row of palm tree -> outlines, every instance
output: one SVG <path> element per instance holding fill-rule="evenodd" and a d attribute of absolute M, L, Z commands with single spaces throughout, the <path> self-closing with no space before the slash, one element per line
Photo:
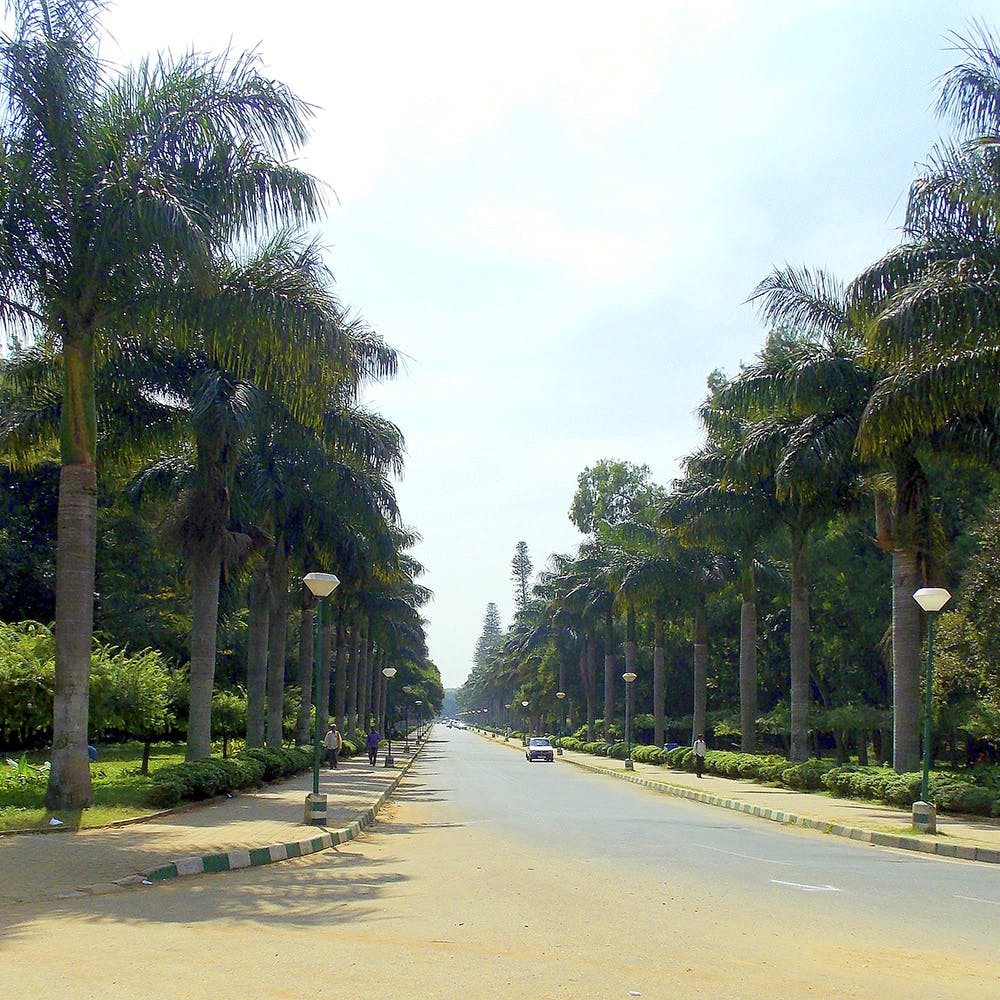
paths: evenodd
<path fill-rule="evenodd" d="M 810 707 L 819 682 L 810 657 L 816 639 L 810 625 L 810 549 L 836 526 L 870 517 L 869 537 L 891 561 L 891 614 L 883 660 L 891 677 L 892 763 L 900 772 L 916 769 L 919 753 L 921 612 L 911 596 L 921 585 L 961 584 L 939 511 L 941 496 L 957 489 L 961 464 L 978 467 L 989 484 L 1000 465 L 996 436 L 1000 401 L 995 373 L 1000 341 L 1000 49 L 986 28 L 955 40 L 965 60 L 943 79 L 939 110 L 955 124 L 955 140 L 936 149 L 910 191 L 903 242 L 846 285 L 820 269 L 784 267 L 767 275 L 750 296 L 770 332 L 760 353 L 733 378 L 714 372 L 700 415 L 706 443 L 683 462 L 683 475 L 665 491 L 632 490 L 630 516 L 603 520 L 574 557 L 557 557 L 535 586 L 534 625 L 519 619 L 498 651 L 494 673 L 481 670 L 468 681 L 465 697 L 507 703 L 518 695 L 507 683 L 531 687 L 545 628 L 568 627 L 575 642 L 589 726 L 596 719 L 593 644 L 601 629 L 606 663 L 604 730 L 612 729 L 616 613 L 630 623 L 638 607 L 651 616 L 654 636 L 652 704 L 656 742 L 663 740 L 662 622 L 667 613 L 690 620 L 693 734 L 706 727 L 707 598 L 731 590 L 739 599 L 739 686 L 741 746 L 752 751 L 757 704 L 758 609 L 761 572 L 777 573 L 788 588 L 787 611 L 789 756 L 796 761 L 808 757 Z"/>
<path fill-rule="evenodd" d="M 36 461 L 57 446 L 60 460 L 55 593 L 56 657 L 50 808 L 80 808 L 91 800 L 87 744 L 87 697 L 93 626 L 99 455 L 113 473 L 128 472 L 128 497 L 161 516 L 191 585 L 189 760 L 209 755 L 220 591 L 242 568 L 252 576 L 249 741 L 280 743 L 289 581 L 300 570 L 335 566 L 342 579 L 337 655 L 352 627 L 385 655 L 406 655 L 426 663 L 418 607 L 426 596 L 416 584 L 390 481 L 403 462 L 399 429 L 357 405 L 364 381 L 394 375 L 396 352 L 339 304 L 320 248 L 303 230 L 323 215 L 323 185 L 289 161 L 306 139 L 310 106 L 263 73 L 256 53 L 159 57 L 118 72 L 99 58 L 101 0 L 15 0 L 11 33 L 0 38 L 0 142 L 0 319 L 21 348 L 5 367 L 4 447 L 11 463 Z M 351 710 L 364 715 L 378 699 L 375 688 L 356 697 Z"/>

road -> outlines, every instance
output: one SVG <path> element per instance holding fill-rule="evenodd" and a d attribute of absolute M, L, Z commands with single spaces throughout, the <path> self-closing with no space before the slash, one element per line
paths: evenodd
<path fill-rule="evenodd" d="M 122 894 L 15 908 L 4 914 L 0 961 L 0 995 L 82 998 L 328 997 L 443 998 L 782 997 L 984 998 L 1000 995 L 1000 964 L 994 934 L 1000 910 L 1000 872 L 990 867 L 872 848 L 665 796 L 558 762 L 528 764 L 516 749 L 492 744 L 471 733 L 440 728 L 372 831 L 335 851 L 272 866 L 172 882 Z"/>

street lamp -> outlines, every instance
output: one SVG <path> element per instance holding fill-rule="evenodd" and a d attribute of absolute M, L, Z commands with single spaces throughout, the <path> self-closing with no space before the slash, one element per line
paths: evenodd
<path fill-rule="evenodd" d="M 558 700 L 558 715 L 557 736 L 561 738 L 563 725 L 563 708 L 562 703 L 566 696 L 565 691 L 556 691 L 556 697 Z M 562 756 L 563 750 L 561 744 L 557 746 L 557 754 Z"/>
<path fill-rule="evenodd" d="M 422 714 L 419 707 L 423 704 L 421 700 L 415 700 L 415 707 L 417 711 L 417 731 L 415 739 L 415 742 L 419 745 L 421 737 L 420 732 L 421 720 Z"/>
<path fill-rule="evenodd" d="M 525 718 L 525 733 L 523 737 L 523 745 L 527 747 L 529 738 L 527 733 L 528 723 L 528 717 L 527 710 L 529 703 L 526 699 L 521 702 L 522 708 L 526 711 L 524 712 Z"/>
<path fill-rule="evenodd" d="M 305 805 L 305 822 L 325 825 L 327 816 L 327 804 L 326 796 L 319 793 L 319 776 L 321 755 L 322 721 L 320 701 L 322 692 L 321 676 L 322 664 L 322 636 L 324 599 L 332 593 L 340 584 L 339 578 L 331 573 L 310 572 L 304 576 L 303 581 L 312 594 L 317 598 L 317 609 L 314 627 L 314 751 L 312 793 L 307 795 Z"/>
<path fill-rule="evenodd" d="M 928 633 L 926 662 L 923 749 L 923 765 L 921 785 L 921 800 L 913 804 L 912 820 L 914 828 L 930 833 L 936 833 L 936 807 L 929 802 L 929 780 L 932 716 L 933 642 L 935 617 L 949 600 L 951 596 L 950 592 L 943 588 L 920 588 L 913 594 L 913 598 L 928 615 Z"/>
<path fill-rule="evenodd" d="M 388 743 L 386 756 L 384 766 L 388 768 L 394 767 L 394 760 L 392 756 L 391 738 L 392 724 L 387 710 L 386 715 L 387 719 L 386 726 Z M 386 703 L 387 709 L 389 704 L 388 693 L 389 687 L 388 682 L 396 675 L 397 671 L 395 667 L 387 667 L 382 670 L 383 675 L 386 679 Z"/>
<path fill-rule="evenodd" d="M 621 676 L 626 683 L 625 716 L 627 748 L 627 755 L 624 766 L 628 770 L 634 770 L 634 765 L 631 756 L 631 716 L 630 711 L 631 693 L 631 685 L 636 680 L 637 674 L 629 670 Z"/>

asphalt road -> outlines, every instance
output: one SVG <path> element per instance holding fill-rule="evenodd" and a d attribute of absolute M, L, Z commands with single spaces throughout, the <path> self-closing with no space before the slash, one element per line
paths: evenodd
<path fill-rule="evenodd" d="M 851 919 L 877 909 L 886 929 L 894 926 L 914 938 L 947 936 L 951 944 L 989 953 L 997 948 L 995 926 L 1000 914 L 1000 871 L 995 867 L 937 859 L 910 852 L 881 849 L 755 819 L 741 814 L 657 794 L 630 783 L 613 781 L 567 766 L 526 762 L 521 755 L 459 731 L 439 731 L 449 750 L 440 760 L 441 773 L 455 795 L 447 807 L 468 821 L 487 823 L 515 843 L 523 839 L 554 844 L 563 858 L 594 859 L 661 882 L 666 871 L 703 885 L 706 894 L 751 893 L 762 907 L 791 896 L 822 894 L 813 903 L 824 919 Z"/>
<path fill-rule="evenodd" d="M 866 847 L 671 798 L 560 763 L 527 763 L 517 750 L 440 727 L 372 831 L 340 849 L 282 864 L 172 882 L 127 893 L 13 908 L 3 916 L 0 944 L 0 995 L 93 998 L 320 997 L 369 996 L 387 1000 L 483 998 L 735 997 L 982 998 L 1000 995 L 1000 966 L 994 932 L 1000 904 L 1000 874 L 991 868 Z"/>

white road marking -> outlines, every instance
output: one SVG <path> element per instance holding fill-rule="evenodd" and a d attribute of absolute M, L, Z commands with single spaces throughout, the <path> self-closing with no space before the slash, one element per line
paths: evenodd
<path fill-rule="evenodd" d="M 803 884 L 772 879 L 771 882 L 775 884 L 783 885 L 801 889 L 805 891 L 810 891 L 837 892 L 842 891 L 838 888 L 830 885 L 818 886 Z"/>
<path fill-rule="evenodd" d="M 702 844 L 696 845 L 706 850 L 747 860 L 752 860 L 764 863 L 785 866 L 796 864 L 794 862 L 748 855 L 742 853 L 730 851 Z"/>
<path fill-rule="evenodd" d="M 987 899 L 983 898 L 960 895 L 956 894 L 954 898 L 970 901 L 985 903 L 996 906 L 1000 906 L 1000 901 Z"/>

